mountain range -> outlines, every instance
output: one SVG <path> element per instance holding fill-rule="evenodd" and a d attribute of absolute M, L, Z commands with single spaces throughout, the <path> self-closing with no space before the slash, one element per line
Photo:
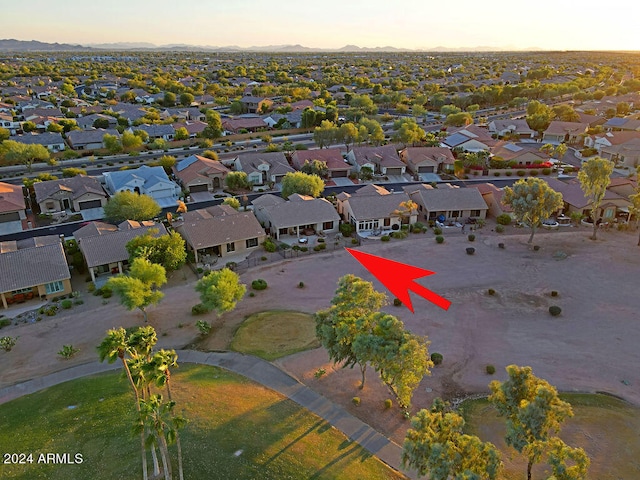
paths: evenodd
<path fill-rule="evenodd" d="M 52 51 L 129 51 L 133 50 L 140 51 L 184 51 L 207 52 L 264 52 L 287 53 L 324 52 L 347 52 L 352 53 L 363 52 L 409 52 L 413 51 L 436 52 L 475 52 L 498 51 L 514 51 L 515 49 L 509 49 L 485 46 L 452 48 L 439 46 L 434 48 L 402 49 L 391 46 L 377 47 L 361 47 L 354 45 L 346 45 L 340 48 L 318 48 L 306 47 L 300 44 L 290 45 L 277 45 L 242 47 L 234 45 L 221 47 L 215 46 L 201 46 L 182 44 L 156 45 L 145 42 L 126 42 L 91 44 L 46 43 L 33 40 L 27 41 L 12 39 L 0 39 L 0 51 L 21 52 Z M 533 47 L 525 51 L 539 51 L 539 48 Z"/>

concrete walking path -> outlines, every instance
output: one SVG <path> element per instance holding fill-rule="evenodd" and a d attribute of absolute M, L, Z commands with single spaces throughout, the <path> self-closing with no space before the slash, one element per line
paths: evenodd
<path fill-rule="evenodd" d="M 415 472 L 403 470 L 401 466 L 401 447 L 330 400 L 309 388 L 271 363 L 256 357 L 233 352 L 202 352 L 191 350 L 177 350 L 179 362 L 216 366 L 239 374 L 282 394 L 322 418 L 344 434 L 348 439 L 357 443 L 388 465 L 412 479 L 418 478 Z M 58 372 L 0 389 L 0 405 L 16 398 L 62 383 L 94 374 L 121 369 L 121 362 L 116 362 L 112 364 L 93 362 L 69 368 Z"/>

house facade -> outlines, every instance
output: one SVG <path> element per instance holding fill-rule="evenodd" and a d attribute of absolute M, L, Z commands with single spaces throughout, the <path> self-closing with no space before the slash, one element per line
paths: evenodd
<path fill-rule="evenodd" d="M 191 193 L 204 192 L 211 192 L 223 188 L 225 179 L 230 170 L 219 161 L 213 160 L 197 155 L 191 155 L 179 161 L 173 168 L 173 173 L 183 187 Z"/>
<path fill-rule="evenodd" d="M 363 167 L 367 167 L 371 169 L 373 173 L 384 175 L 401 175 L 405 173 L 406 169 L 405 163 L 403 163 L 398 154 L 398 147 L 394 145 L 386 145 L 384 146 L 370 146 L 354 147 L 347 155 L 346 159 L 359 173 Z"/>
<path fill-rule="evenodd" d="M 404 188 L 405 193 L 417 204 L 420 218 L 427 221 L 454 222 L 463 222 L 467 219 L 485 219 L 488 207 L 478 189 L 472 188 L 460 188 L 445 184 L 440 184 L 437 189 L 425 184 L 408 186 Z"/>
<path fill-rule="evenodd" d="M 268 183 L 279 183 L 286 174 L 295 171 L 289 164 L 283 152 L 257 152 L 255 153 L 244 153 L 237 156 L 233 161 L 235 170 L 245 172 L 249 181 L 254 185 L 264 185 Z"/>
<path fill-rule="evenodd" d="M 291 162 L 294 168 L 300 171 L 306 162 L 312 162 L 318 160 L 326 163 L 329 172 L 328 176 L 331 178 L 344 177 L 348 177 L 353 167 L 345 161 L 339 148 L 329 148 L 325 149 L 301 150 L 294 151 L 291 156 Z"/>
<path fill-rule="evenodd" d="M 26 221 L 26 208 L 24 195 L 22 186 L 0 182 L 0 235 L 22 231 L 23 229 L 23 222 Z"/>
<path fill-rule="evenodd" d="M 75 150 L 87 150 L 104 148 L 103 138 L 107 134 L 115 136 L 118 138 L 122 137 L 116 129 L 94 129 L 92 130 L 73 130 L 67 133 L 67 140 L 71 148 Z"/>
<path fill-rule="evenodd" d="M 70 273 L 62 243 L 57 235 L 52 236 L 34 237 L 17 241 L 0 242 L 0 299 L 3 309 L 14 303 L 20 303 L 33 299 L 48 299 L 71 293 Z"/>
<path fill-rule="evenodd" d="M 123 191 L 129 191 L 147 195 L 153 198 L 160 206 L 165 207 L 176 205 L 178 199 L 181 192 L 180 187 L 169 179 L 163 168 L 159 166 L 153 167 L 144 165 L 136 169 L 120 171 L 106 172 L 103 174 L 107 190 L 111 195 Z"/>
<path fill-rule="evenodd" d="M 101 208 L 105 206 L 107 201 L 107 196 L 100 183 L 96 178 L 84 175 L 79 175 L 74 177 L 34 183 L 33 187 L 38 205 L 41 213 L 51 213 L 67 211 L 80 212 L 84 210 L 95 208 Z"/>
<path fill-rule="evenodd" d="M 450 149 L 442 147 L 407 147 L 399 152 L 400 159 L 407 165 L 407 170 L 415 175 L 427 173 L 453 173 L 455 159 Z"/>

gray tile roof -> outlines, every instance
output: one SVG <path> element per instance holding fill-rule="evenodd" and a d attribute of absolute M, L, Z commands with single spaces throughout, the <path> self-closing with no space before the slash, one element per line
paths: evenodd
<path fill-rule="evenodd" d="M 115 129 L 96 129 L 92 130 L 73 130 L 67 133 L 67 138 L 72 147 L 89 144 L 98 143 L 102 143 L 104 135 L 108 134 L 116 136 L 120 139 L 120 133 Z"/>
<path fill-rule="evenodd" d="M 348 199 L 349 204 L 354 217 L 359 221 L 373 219 L 378 219 L 391 216 L 396 211 L 400 208 L 401 203 L 410 200 L 409 196 L 402 192 L 398 192 L 385 195 L 355 195 Z"/>
<path fill-rule="evenodd" d="M 475 188 L 441 188 L 433 189 L 419 188 L 418 193 L 422 198 L 422 204 L 430 211 L 463 210 L 485 210 L 488 208 L 479 190 Z M 411 191 L 411 187 L 405 187 L 405 192 Z"/>
<path fill-rule="evenodd" d="M 213 216 L 209 215 L 190 216 L 181 224 L 174 224 L 176 231 L 181 234 L 187 243 L 196 250 L 248 239 L 265 237 L 266 233 L 252 212 L 235 212 L 235 214 L 226 214 Z"/>
<path fill-rule="evenodd" d="M 0 253 L 0 292 L 7 292 L 63 280 L 71 278 L 63 247 L 58 237 L 55 243 L 44 242 L 44 245 L 14 249 L 5 253 Z"/>
<path fill-rule="evenodd" d="M 78 242 L 79 247 L 83 254 L 89 268 L 98 266 L 127 260 L 129 255 L 126 249 L 126 245 L 129 241 L 138 236 L 143 235 L 153 228 L 158 230 L 157 236 L 163 235 L 167 233 L 163 224 L 155 224 L 151 226 L 141 226 L 140 228 L 112 231 L 102 231 L 102 233 L 94 236 L 81 236 Z"/>
<path fill-rule="evenodd" d="M 105 197 L 107 196 L 99 182 L 93 177 L 82 175 L 78 175 L 73 177 L 34 183 L 34 189 L 36 196 L 36 201 L 39 203 L 49 198 L 58 191 L 63 190 L 70 192 L 73 200 L 87 193 L 91 193 Z"/>
<path fill-rule="evenodd" d="M 321 223 L 330 221 L 339 222 L 340 218 L 332 204 L 327 200 L 320 198 L 316 199 L 309 197 L 300 197 L 288 201 L 273 205 L 257 207 L 269 219 L 271 224 L 277 228 L 282 228 Z"/>

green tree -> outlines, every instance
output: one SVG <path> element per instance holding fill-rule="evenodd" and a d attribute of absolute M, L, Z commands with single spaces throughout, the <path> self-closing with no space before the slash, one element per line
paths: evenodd
<path fill-rule="evenodd" d="M 453 113 L 448 115 L 445 120 L 444 124 L 448 126 L 457 126 L 457 127 L 469 125 L 473 123 L 473 118 L 471 114 L 467 112 L 460 112 L 458 113 Z"/>
<path fill-rule="evenodd" d="M 111 154 L 116 154 L 122 152 L 123 148 L 122 143 L 119 138 L 115 135 L 109 134 L 105 134 L 103 137 L 103 143 L 105 147 Z"/>
<path fill-rule="evenodd" d="M 153 263 L 161 265 L 168 271 L 174 271 L 181 267 L 186 262 L 186 256 L 185 243 L 182 237 L 177 232 L 173 231 L 167 234 L 158 237 L 154 236 L 158 233 L 158 229 L 153 229 L 142 235 L 135 237 L 126 244 L 126 248 L 129 255 L 129 260 L 131 264 L 135 258 L 144 258 Z"/>
<path fill-rule="evenodd" d="M 502 202 L 505 205 L 510 205 L 517 220 L 524 223 L 530 227 L 531 233 L 528 243 L 532 242 L 536 230 L 541 224 L 545 220 L 553 213 L 563 206 L 562 194 L 553 190 L 544 180 L 537 178 L 528 178 L 519 180 L 511 187 L 505 187 Z"/>
<path fill-rule="evenodd" d="M 318 175 L 311 175 L 301 172 L 288 172 L 283 178 L 281 184 L 282 185 L 281 192 L 283 198 L 288 198 L 291 194 L 296 193 L 303 195 L 307 195 L 316 198 L 320 196 L 324 189 L 324 182 Z"/>
<path fill-rule="evenodd" d="M 411 428 L 407 431 L 403 446 L 402 465 L 416 470 L 419 476 L 428 476 L 432 480 L 442 480 L 485 479 L 492 480 L 498 478 L 502 465 L 498 451 L 494 445 L 488 442 L 483 442 L 476 436 L 468 435 L 463 433 L 465 422 L 461 415 L 447 410 L 444 402 L 437 397 L 430 410 L 422 409 L 411 419 Z"/>
<path fill-rule="evenodd" d="M 553 475 L 547 480 L 584 480 L 587 476 L 590 460 L 586 452 L 581 448 L 573 448 L 567 445 L 559 438 L 553 437 L 548 441 L 546 446 L 548 457 L 548 464 L 551 466 Z"/>
<path fill-rule="evenodd" d="M 245 172 L 239 172 L 229 172 L 225 178 L 225 183 L 228 188 L 232 190 L 238 190 L 247 189 L 251 186 L 249 181 Z"/>
<path fill-rule="evenodd" d="M 640 222 L 640 183 L 638 183 L 638 179 L 640 179 L 640 166 L 636 168 L 636 182 L 635 193 L 629 196 L 629 198 L 632 204 L 630 208 L 630 213 L 635 216 L 636 220 L 636 228 Z M 640 246 L 640 235 L 638 241 L 638 246 Z"/>
<path fill-rule="evenodd" d="M 550 446 L 548 442 L 559 430 L 562 422 L 573 415 L 571 405 L 559 399 L 556 389 L 546 381 L 533 375 L 531 367 L 519 367 L 515 365 L 505 367 L 509 377 L 505 382 L 493 381 L 489 386 L 492 392 L 488 399 L 497 410 L 499 415 L 506 418 L 507 429 L 505 439 L 507 444 L 527 457 L 527 479 L 531 480 L 531 471 L 533 464 L 537 463 L 543 454 Z"/>
<path fill-rule="evenodd" d="M 171 92 L 165 92 L 163 100 L 163 105 L 166 107 L 171 107 L 175 106 L 176 101 L 176 97 L 175 93 Z"/>
<path fill-rule="evenodd" d="M 607 188 L 611 181 L 611 177 L 614 167 L 614 163 L 608 160 L 599 157 L 595 157 L 584 162 L 578 173 L 578 178 L 581 188 L 585 195 L 590 201 L 591 213 L 593 224 L 593 233 L 590 239 L 597 240 L 597 231 L 602 213 L 600 210 L 600 206 L 607 192 Z"/>
<path fill-rule="evenodd" d="M 180 104 L 186 107 L 190 106 L 193 102 L 195 98 L 193 94 L 187 92 L 183 92 L 185 93 L 180 94 L 179 101 L 180 99 Z"/>
<path fill-rule="evenodd" d="M 235 309 L 237 302 L 242 299 L 246 291 L 246 286 L 240 282 L 238 274 L 227 268 L 210 272 L 197 282 L 195 288 L 200 295 L 201 302 L 209 311 L 214 310 L 219 315 Z"/>
<path fill-rule="evenodd" d="M 336 142 L 339 132 L 338 126 L 327 120 L 323 120 L 320 126 L 315 128 L 313 136 L 314 141 L 319 148 L 328 148 L 332 144 Z"/>
<path fill-rule="evenodd" d="M 93 122 L 92 126 L 97 129 L 105 129 L 109 128 L 110 124 L 108 118 L 98 118 Z"/>
<path fill-rule="evenodd" d="M 9 139 L 10 135 L 10 131 L 8 129 L 1 127 L 0 128 L 0 143 L 4 142 L 4 141 Z M 53 123 L 50 125 L 54 125 Z"/>
<path fill-rule="evenodd" d="M 161 265 L 155 264 L 145 258 L 139 257 L 132 262 L 128 275 L 119 275 L 111 278 L 107 281 L 106 286 L 119 296 L 122 304 L 129 310 L 137 308 L 141 310 L 144 316 L 144 321 L 147 322 L 147 314 L 146 309 L 148 306 L 157 304 L 165 295 L 157 289 L 166 283 L 166 274 L 165 270 Z"/>
<path fill-rule="evenodd" d="M 301 115 L 301 128 L 310 128 L 316 125 L 316 112 L 312 108 L 306 107 L 303 111 Z"/>
<path fill-rule="evenodd" d="M 139 136 L 133 133 L 126 131 L 122 135 L 122 140 L 121 138 L 122 145 L 125 151 L 130 151 L 138 148 L 143 145 L 143 139 Z"/>
<path fill-rule="evenodd" d="M 166 173 L 169 174 L 171 173 L 173 167 L 176 165 L 177 161 L 176 157 L 171 155 L 162 155 L 158 160 L 154 162 L 154 166 L 155 165 L 163 167 Z"/>
<path fill-rule="evenodd" d="M 385 138 L 384 132 L 380 124 L 376 120 L 367 118 L 363 118 L 359 121 L 359 142 L 367 142 L 376 146 L 380 145 L 384 142 Z M 360 130 L 363 126 L 367 131 L 362 131 Z"/>
<path fill-rule="evenodd" d="M 359 335 L 370 330 L 373 314 L 386 304 L 386 295 L 375 290 L 372 283 L 351 274 L 339 278 L 338 287 L 331 302 L 331 308 L 315 313 L 316 329 L 316 336 L 327 351 L 331 360 L 336 364 L 341 363 L 343 368 L 347 367 L 353 368 L 357 363 L 360 368 L 362 377 L 360 389 L 364 387 L 366 376 L 367 358 L 359 358 L 354 349 L 354 343 Z"/>
<path fill-rule="evenodd" d="M 5 165 L 24 164 L 30 174 L 32 171 L 33 162 L 47 162 L 55 166 L 55 161 L 51 159 L 50 154 L 46 147 L 38 144 L 29 145 L 11 140 L 5 140 L 0 145 L 0 157 Z"/>
<path fill-rule="evenodd" d="M 552 107 L 552 111 L 554 116 L 557 120 L 569 122 L 577 122 L 581 119 L 579 115 L 574 109 L 571 105 L 565 104 L 560 104 Z"/>
<path fill-rule="evenodd" d="M 206 122 L 208 125 L 205 136 L 214 140 L 218 138 L 222 135 L 223 130 L 221 118 L 219 113 L 214 110 L 210 109 L 206 111 Z"/>
<path fill-rule="evenodd" d="M 33 132 L 37 130 L 37 126 L 34 122 L 30 121 L 24 121 L 21 126 L 24 133 L 29 133 Z"/>
<path fill-rule="evenodd" d="M 540 135 L 549 127 L 553 117 L 553 112 L 548 106 L 536 100 L 529 101 L 527 108 L 527 112 L 526 121 L 529 127 Z"/>
<path fill-rule="evenodd" d="M 430 359 L 427 351 L 428 341 L 407 331 L 402 322 L 394 316 L 381 312 L 376 312 L 370 320 L 371 330 L 360 332 L 353 341 L 352 349 L 359 362 L 368 361 L 379 374 L 381 379 L 396 397 L 400 406 L 406 409 L 410 408 L 412 395 L 424 376 L 429 374 L 433 363 Z"/>
<path fill-rule="evenodd" d="M 426 132 L 418 125 L 414 119 L 405 118 L 394 122 L 394 129 L 396 132 L 394 136 L 394 140 L 400 142 L 404 145 L 414 145 L 425 139 Z"/>
<path fill-rule="evenodd" d="M 189 134 L 186 128 L 184 127 L 180 127 L 175 130 L 175 134 L 174 136 L 175 140 L 179 141 L 186 140 L 189 138 Z"/>
<path fill-rule="evenodd" d="M 239 200 L 234 197 L 228 197 L 224 199 L 223 203 L 224 205 L 228 205 L 235 209 L 235 210 L 239 210 L 240 206 L 241 206 Z"/>
<path fill-rule="evenodd" d="M 351 122 L 347 122 L 340 125 L 338 135 L 339 141 L 344 143 L 348 151 L 350 150 L 349 145 L 353 146 L 358 139 L 358 128 Z"/>
<path fill-rule="evenodd" d="M 65 128 L 57 123 L 52 122 L 48 125 L 46 130 L 47 132 L 58 133 L 63 133 Z M 0 132 L 0 142 L 1 140 L 1 134 Z"/>
<path fill-rule="evenodd" d="M 125 220 L 131 220 L 140 221 L 149 220 L 159 215 L 162 209 L 152 197 L 142 194 L 143 195 L 128 191 L 123 191 L 117 193 L 110 198 L 104 208 L 105 219 L 110 222 L 119 223 Z"/>
<path fill-rule="evenodd" d="M 543 145 L 539 150 L 552 158 L 560 159 L 566 154 L 567 150 L 567 146 L 563 143 L 558 144 L 557 146 L 548 143 Z"/>
<path fill-rule="evenodd" d="M 300 169 L 301 172 L 311 175 L 315 175 L 324 178 L 328 177 L 329 171 L 327 164 L 323 161 L 315 159 L 311 161 L 306 160 L 302 167 Z"/>

